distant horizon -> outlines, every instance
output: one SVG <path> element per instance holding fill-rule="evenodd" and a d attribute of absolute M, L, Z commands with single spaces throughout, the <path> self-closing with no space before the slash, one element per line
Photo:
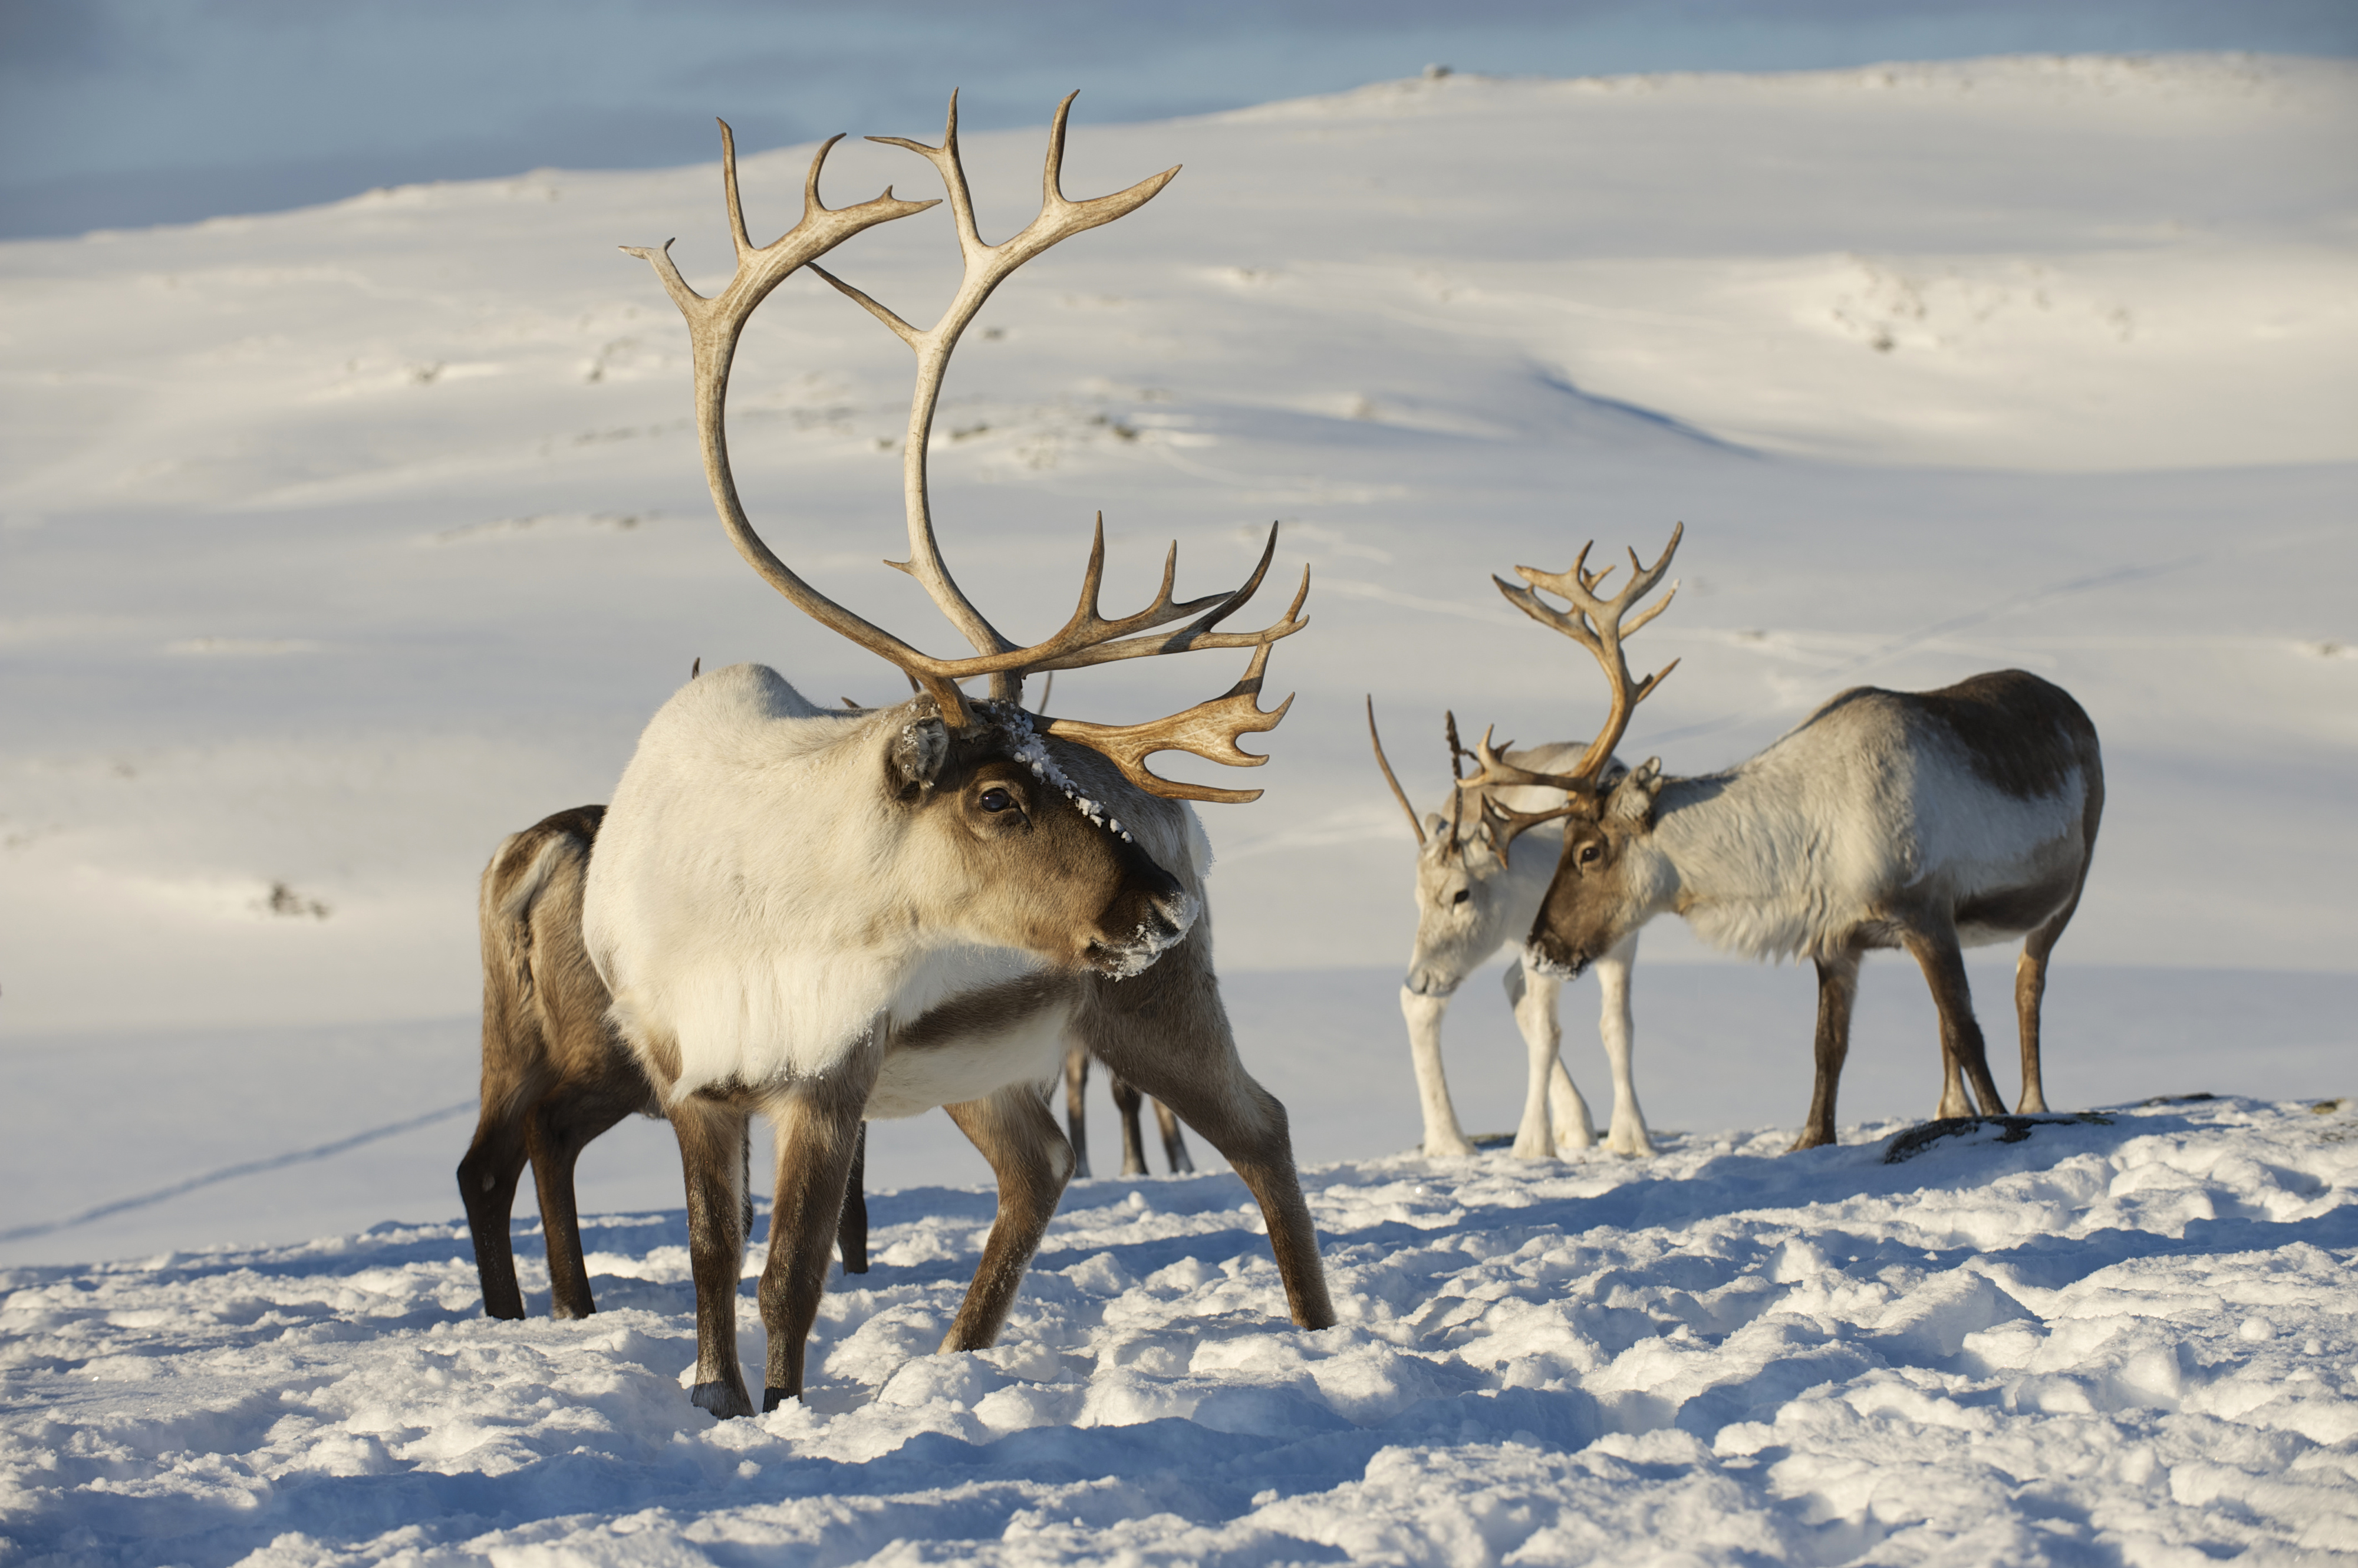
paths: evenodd
<path fill-rule="evenodd" d="M 1438 20 L 1403 0 L 1301 0 L 1249 7 L 1196 0 L 1144 16 L 1053 0 L 984 20 L 943 0 L 922 0 L 886 17 L 793 3 L 750 11 L 732 0 L 657 7 L 643 0 L 520 0 L 489 8 L 444 0 L 293 11 L 248 0 L 100 0 L 70 7 L 0 0 L 0 239 L 47 237 L 297 209 L 385 187 L 511 176 L 538 168 L 649 169 L 709 159 L 715 114 L 730 119 L 749 148 L 929 122 L 958 85 L 965 127 L 978 132 L 1044 122 L 1056 99 L 1079 88 L 1083 122 L 1134 124 L 1346 91 L 1442 66 L 1465 74 L 1563 79 L 1685 71 L 1768 73 L 2021 55 L 2147 56 L 2230 52 L 2334 58 L 2358 56 L 2358 8 L 2334 0 L 2262 0 L 2228 9 L 2181 0 L 2117 0 L 2069 9 L 1976 0 L 1467 0 Z"/>

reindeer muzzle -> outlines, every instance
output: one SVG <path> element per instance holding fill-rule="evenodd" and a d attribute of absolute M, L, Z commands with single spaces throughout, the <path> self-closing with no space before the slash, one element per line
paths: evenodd
<path fill-rule="evenodd" d="M 1184 941 L 1200 912 L 1200 901 L 1182 887 L 1167 893 L 1120 902 L 1131 907 L 1135 919 L 1125 935 L 1101 937 L 1087 946 L 1085 961 L 1098 974 L 1114 980 L 1127 979 L 1143 972 L 1169 950 Z"/>

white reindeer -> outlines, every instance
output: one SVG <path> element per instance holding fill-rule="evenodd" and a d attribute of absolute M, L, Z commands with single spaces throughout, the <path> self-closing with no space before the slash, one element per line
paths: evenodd
<path fill-rule="evenodd" d="M 1458 1121 L 1444 1074 L 1440 1047 L 1442 1019 L 1455 990 L 1471 973 L 1510 940 L 1520 944 L 1539 909 L 1553 868 L 1559 831 L 1543 826 L 1520 862 L 1510 859 L 1506 840 L 1484 811 L 1494 793 L 1501 804 L 1538 812 L 1563 802 L 1563 791 L 1512 784 L 1491 790 L 1465 784 L 1454 713 L 1444 726 L 1456 785 L 1447 812 L 1417 816 L 1384 753 L 1369 697 L 1367 713 L 1376 758 L 1417 838 L 1417 937 L 1399 1000 L 1408 1027 L 1423 1122 L 1422 1152 L 1427 1158 L 1466 1158 L 1477 1152 Z M 1505 971 L 1505 988 L 1528 1054 L 1527 1099 L 1511 1152 L 1522 1160 L 1568 1156 L 1595 1147 L 1598 1140 L 1587 1103 L 1561 1060 L 1559 1011 L 1563 978 L 1527 960 Z M 1628 984 L 1639 942 L 1635 933 L 1596 962 L 1602 999 L 1599 1031 L 1613 1072 L 1615 1100 L 1606 1147 L 1617 1155 L 1649 1158 L 1655 1152 L 1636 1093 L 1632 1071 L 1633 1027 Z M 1573 760 L 1581 749 L 1574 742 L 1505 752 L 1510 763 L 1541 773 Z M 1470 827 L 1462 818 L 1470 800 L 1477 820 Z"/>
<path fill-rule="evenodd" d="M 1209 853 L 1186 800 L 1251 800 L 1258 793 L 1173 784 L 1145 771 L 1149 754 L 1176 749 L 1236 765 L 1260 763 L 1235 742 L 1282 719 L 1255 703 L 1272 643 L 1298 630 L 1308 579 L 1283 618 L 1256 633 L 1214 630 L 1260 584 L 1275 544 L 1237 591 L 1174 604 L 1175 546 L 1152 603 L 1112 621 L 1099 614 L 1100 524 L 1075 613 L 1046 641 L 1018 647 L 993 627 L 954 582 L 936 546 L 926 498 L 925 450 L 943 373 L 957 340 L 998 283 L 1054 243 L 1134 211 L 1177 170 L 1093 201 L 1068 201 L 1058 181 L 1070 97 L 1053 121 L 1039 217 L 998 246 L 980 240 L 957 151 L 955 96 L 941 146 L 878 137 L 926 157 L 945 180 L 965 265 L 959 287 L 938 323 L 924 331 L 814 265 L 912 347 L 919 368 L 903 458 L 912 573 L 978 653 L 963 660 L 931 656 L 824 597 L 769 550 L 745 517 L 729 467 L 722 420 L 730 358 L 744 320 L 781 278 L 858 230 L 931 206 L 884 196 L 839 212 L 822 207 L 814 159 L 801 222 L 767 248 L 747 239 L 724 125 L 724 182 L 739 265 L 726 290 L 708 300 L 690 289 L 663 251 L 642 250 L 688 320 L 694 349 L 698 425 L 714 503 L 739 552 L 791 602 L 907 673 L 920 695 L 893 708 L 851 712 L 817 708 L 769 668 L 744 665 L 691 679 L 651 720 L 608 808 L 588 871 L 582 932 L 620 1031 L 657 1090 L 683 1150 L 699 1335 L 693 1402 L 719 1415 L 751 1413 L 734 1339 L 747 1111 L 770 1117 L 779 1150 L 770 1250 L 757 1292 L 768 1339 L 763 1409 L 796 1396 L 861 1119 L 946 1107 L 999 1174 L 999 1214 L 945 1350 L 991 1344 L 1073 1164 L 1044 1097 L 1071 1038 L 1178 1112 L 1226 1155 L 1260 1204 L 1295 1323 L 1316 1328 L 1335 1322 L 1281 1107 L 1240 1066 L 1212 973 L 1202 885 Z M 1165 719 L 1120 728 L 1030 714 L 1020 706 L 1024 676 L 1200 648 L 1252 648 L 1246 676 L 1222 697 Z M 989 676 L 990 698 L 968 698 L 958 681 Z"/>
<path fill-rule="evenodd" d="M 2022 1062 L 2021 1113 L 2044 1111 L 2039 1019 L 2048 959 L 2083 891 L 2104 797 L 2097 732 L 2082 708 L 2061 688 L 2021 670 L 1994 671 L 1924 694 L 1857 687 L 1836 696 L 1766 751 L 1725 772 L 1670 779 L 1651 758 L 1608 787 L 1596 774 L 1635 708 L 1670 671 L 1632 682 L 1620 643 L 1670 602 L 1668 595 L 1623 628 L 1624 613 L 1658 583 L 1680 541 L 1678 532 L 1651 568 L 1631 554 L 1632 580 L 1610 600 L 1595 592 L 1611 569 L 1585 570 L 1586 549 L 1563 575 L 1517 568 L 1528 587 L 1498 586 L 1527 612 L 1584 643 L 1606 670 L 1613 703 L 1605 730 L 1573 773 L 1543 781 L 1570 791 L 1559 863 L 1529 939 L 1539 963 L 1572 976 L 1662 912 L 1676 912 L 1713 945 L 1757 957 L 1808 957 L 1820 982 L 1813 1098 L 1795 1150 L 1831 1143 L 1859 964 L 1871 948 L 1902 948 L 1922 969 L 1940 1015 L 1943 1071 L 1938 1117 L 1972 1115 L 1967 1083 L 1985 1116 L 2003 1111 L 1971 1005 L 1961 947 L 2025 938 L 2015 985 Z M 1488 751 L 1479 753 L 1485 784 L 1540 782 Z M 1539 600 L 1541 589 L 1571 603 L 1567 613 Z M 1537 818 L 1507 820 L 1509 836 Z"/>

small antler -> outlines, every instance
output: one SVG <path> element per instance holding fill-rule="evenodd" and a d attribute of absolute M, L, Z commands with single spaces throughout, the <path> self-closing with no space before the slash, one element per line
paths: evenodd
<path fill-rule="evenodd" d="M 1426 845 L 1427 836 L 1424 827 L 1401 785 L 1385 754 L 1377 727 L 1372 707 L 1372 697 L 1370 693 L 1367 697 L 1367 714 L 1375 756 L 1391 791 L 1408 817 L 1421 849 Z M 1450 723 L 1454 740 L 1454 716 Z"/>
<path fill-rule="evenodd" d="M 1595 590 L 1616 568 L 1608 566 L 1592 573 L 1584 567 L 1594 542 L 1585 546 L 1571 569 L 1558 575 L 1519 565 L 1515 569 L 1530 587 L 1517 588 L 1493 577 L 1503 596 L 1533 619 L 1578 642 L 1596 658 L 1607 679 L 1611 703 L 1606 724 L 1570 775 L 1592 789 L 1627 729 L 1634 709 L 1677 666 L 1677 659 L 1641 682 L 1633 682 L 1621 644 L 1669 606 L 1679 584 L 1624 627 L 1624 615 L 1659 584 L 1683 535 L 1681 523 L 1659 559 L 1649 568 L 1630 549 L 1631 579 L 1620 593 L 1609 599 L 1597 598 Z M 1571 611 L 1559 611 L 1537 597 L 1540 589 L 1568 600 Z"/>

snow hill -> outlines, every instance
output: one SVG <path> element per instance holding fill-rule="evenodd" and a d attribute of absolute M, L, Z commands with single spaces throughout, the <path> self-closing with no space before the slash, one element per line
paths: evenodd
<path fill-rule="evenodd" d="M 1681 1550 L 1705 1558 L 2180 1562 L 2227 1553 L 2355 1552 L 2349 1132 L 2358 678 L 2358 70 L 2330 61 L 2025 59 L 1765 77 L 1414 81 L 1181 123 L 1076 126 L 1065 186 L 1089 195 L 1185 164 L 1151 206 L 1038 262 L 995 297 L 952 371 L 934 470 L 945 547 L 974 597 L 1018 635 L 1061 621 L 1102 506 L 1111 606 L 1143 595 L 1174 536 L 1184 593 L 1229 579 L 1280 517 L 1280 574 L 1311 561 L 1313 628 L 1277 652 L 1271 679 L 1301 693 L 1249 808 L 1207 808 L 1223 974 L 1249 1063 L 1291 1107 L 1347 1322 L 1321 1336 L 1287 1330 L 1242 1192 L 1228 1175 L 1076 1185 L 997 1352 L 926 1358 L 988 1221 L 979 1164 L 940 1117 L 877 1128 L 882 1265 L 829 1304 L 810 1408 L 713 1428 L 674 1389 L 688 1331 L 676 1163 L 659 1127 L 619 1129 L 584 1162 L 604 1314 L 586 1325 L 482 1324 L 449 1178 L 472 1107 L 473 878 L 503 832 L 607 793 L 642 723 L 689 667 L 759 658 L 820 697 L 891 697 L 900 677 L 778 602 L 720 538 L 693 460 L 683 326 L 626 244 L 665 240 L 703 287 L 727 265 L 716 167 L 386 189 L 310 211 L 0 247 L 0 1562 L 990 1560 L 1547 1562 Z M 1411 924 L 1408 836 L 1368 758 L 1358 702 L 1372 690 L 1412 790 L 1439 791 L 1441 710 L 1527 741 L 1594 729 L 1594 671 L 1496 599 L 1488 573 L 1662 540 L 1682 519 L 1683 591 L 1640 645 L 1682 662 L 1624 747 L 1696 772 L 1754 751 L 1842 686 L 1923 687 L 2014 664 L 2071 688 L 2103 731 L 2111 795 L 2088 898 L 2059 952 L 2048 1030 L 2050 1093 L 2111 1117 L 1880 1162 L 1937 1086 L 1930 1005 L 1900 965 L 1869 966 L 1840 1149 L 1776 1159 L 1807 1099 L 1809 976 L 1720 963 L 1665 923 L 1638 970 L 1639 1084 L 1658 1129 L 1670 1150 L 1650 1164 L 1426 1166 L 1393 995 Z M 816 280 L 790 279 L 754 324 L 731 411 L 747 503 L 774 544 L 845 602 L 932 648 L 954 638 L 896 573 L 906 352 Z M 1449 1020 L 1450 1068 L 1470 1123 L 1512 1124 L 1521 1059 L 1492 984 L 1476 982 Z M 1060 680 L 1056 708 L 1118 722 L 1209 696 L 1234 668 L 1208 654 Z M 949 237 L 937 212 L 855 240 L 837 270 L 912 314 L 946 288 Z M 1040 134 L 968 139 L 987 235 L 1029 217 Z M 853 141 L 829 163 L 828 200 L 933 192 L 917 159 Z M 806 146 L 745 159 L 748 217 L 764 239 L 795 213 Z M 2005 954 L 1974 969 L 2003 1060 Z M 1566 1056 L 1599 1087 L 1578 990 Z"/>

